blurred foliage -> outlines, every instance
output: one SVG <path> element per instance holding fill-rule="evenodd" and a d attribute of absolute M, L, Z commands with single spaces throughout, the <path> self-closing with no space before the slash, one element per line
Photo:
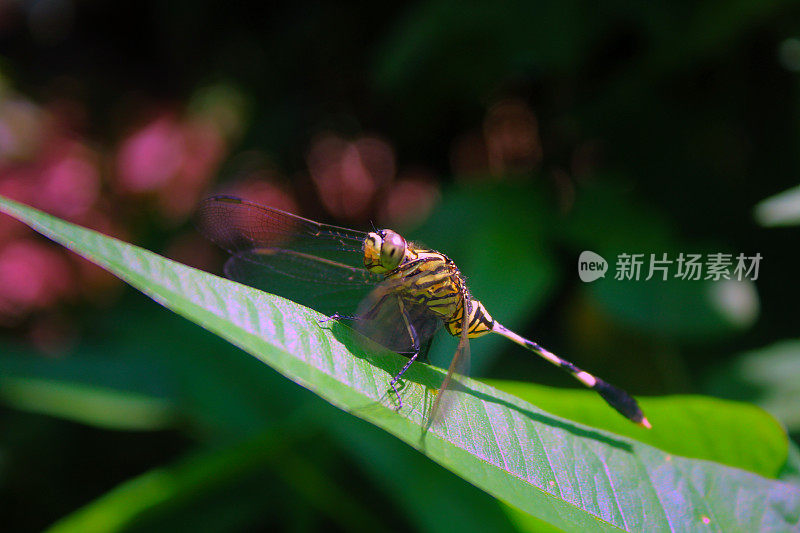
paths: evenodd
<path fill-rule="evenodd" d="M 789 431 L 795 435 L 800 434 L 800 411 L 797 407 L 800 403 L 800 340 L 780 341 L 769 346 L 740 355 L 712 376 L 708 388 L 709 392 L 735 399 L 750 401 L 758 404 L 784 423 Z"/>
<path fill-rule="evenodd" d="M 798 186 L 773 196 L 758 203 L 755 210 L 755 217 L 762 225 L 768 226 L 796 225 L 800 224 L 800 186 Z"/>
<path fill-rule="evenodd" d="M 792 343 L 797 337 L 797 210 L 800 5 L 792 2 L 605 3 L 543 1 L 506 3 L 434 1 L 343 6 L 317 2 L 268 6 L 201 2 L 0 2 L 0 192 L 211 270 L 219 268 L 187 222 L 194 201 L 218 183 L 267 182 L 265 201 L 346 225 L 393 224 L 455 258 L 494 317 L 636 394 L 705 393 L 754 401 L 771 410 L 798 437 L 793 373 L 800 358 Z M 8 405 L 49 416 L 0 411 L 0 512 L 11 530 L 38 530 L 104 494 L 110 499 L 159 478 L 160 469 L 187 471 L 231 456 L 246 440 L 277 439 L 291 414 L 310 420 L 335 416 L 329 406 L 219 341 L 90 271 L 83 264 L 23 232 L 0 230 L 0 264 L 25 264 L 29 275 L 52 270 L 41 284 L 48 299 L 0 300 L 5 329 L 0 340 L 0 398 Z M 336 431 L 307 428 L 305 476 L 287 474 L 273 456 L 252 468 L 252 478 L 217 484 L 183 506 L 159 510 L 140 527 L 185 523 L 191 515 L 209 529 L 348 527 L 347 519 L 324 505 L 332 492 L 360 505 L 353 515 L 377 518 L 388 529 L 441 529 L 441 524 L 495 524 L 494 529 L 521 529 L 523 522 L 471 486 L 365 424 L 343 421 Z M 579 282 L 575 273 L 576 255 L 587 248 L 608 258 L 622 252 L 760 252 L 765 259 L 754 287 L 722 289 L 697 282 Z M 379 139 L 394 155 L 363 166 L 393 169 L 352 217 L 322 196 L 323 182 L 311 175 L 308 154 L 331 131 L 366 159 L 362 139 Z M 572 387 L 569 380 L 498 339 L 473 343 L 474 374 Z M 496 106 L 512 99 L 536 118 L 504 122 Z M 527 131 L 527 145 L 504 142 L 508 131 Z M 386 217 L 429 204 L 416 218 Z M 429 510 L 432 497 L 459 502 Z M 393 205 L 402 191 L 428 191 Z M 444 338 L 435 357 L 444 358 L 453 348 Z M 139 181 L 150 173 L 166 169 L 160 181 Z M 56 266 L 70 282 L 57 281 Z M 314 487 L 296 486 L 302 476 Z M 122 160 L 153 163 L 124 166 Z"/>

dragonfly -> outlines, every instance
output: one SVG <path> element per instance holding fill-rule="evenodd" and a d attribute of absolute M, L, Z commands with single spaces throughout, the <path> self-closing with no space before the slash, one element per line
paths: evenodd
<path fill-rule="evenodd" d="M 445 255 L 410 242 L 393 230 L 383 229 L 366 232 L 321 223 L 234 196 L 219 195 L 204 199 L 198 210 L 198 228 L 207 238 L 231 254 L 224 267 L 224 274 L 231 279 L 262 290 L 275 293 L 321 311 L 333 319 L 350 319 L 357 330 L 373 341 L 409 358 L 389 382 L 398 410 L 402 408 L 402 377 L 415 361 L 424 360 L 433 337 L 441 328 L 458 339 L 458 345 L 429 413 L 428 426 L 446 410 L 447 392 L 454 389 L 454 377 L 467 374 L 470 360 L 470 340 L 492 333 L 501 335 L 568 373 L 584 386 L 596 392 L 613 408 L 632 422 L 649 429 L 651 425 L 634 398 L 626 392 L 510 330 L 493 318 L 482 303 L 471 295 L 464 276 L 452 260 Z M 345 309 L 354 314 L 340 314 Z"/>

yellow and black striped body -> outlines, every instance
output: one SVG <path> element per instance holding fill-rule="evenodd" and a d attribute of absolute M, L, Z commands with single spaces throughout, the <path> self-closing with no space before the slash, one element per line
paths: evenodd
<path fill-rule="evenodd" d="M 466 301 L 470 302 L 470 310 L 468 318 L 468 336 L 472 338 L 479 337 L 492 331 L 494 321 L 481 303 L 470 296 L 463 279 L 456 265 L 445 255 L 432 250 L 418 249 L 409 244 L 402 263 L 396 268 L 386 274 L 386 279 L 399 281 L 397 292 L 403 299 L 424 305 L 430 310 L 441 317 L 448 332 L 454 336 L 460 336 L 462 329 L 462 320 Z"/>

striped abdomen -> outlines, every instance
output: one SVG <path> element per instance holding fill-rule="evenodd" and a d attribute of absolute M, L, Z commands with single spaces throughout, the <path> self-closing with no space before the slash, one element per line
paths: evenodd
<path fill-rule="evenodd" d="M 470 312 L 468 318 L 468 337 L 473 338 L 482 336 L 492 331 L 494 326 L 494 320 L 486 310 L 482 303 L 474 299 L 470 299 Z M 454 315 L 445 321 L 445 327 L 450 334 L 457 337 L 462 333 L 462 322 L 464 309 L 463 298 Z"/>

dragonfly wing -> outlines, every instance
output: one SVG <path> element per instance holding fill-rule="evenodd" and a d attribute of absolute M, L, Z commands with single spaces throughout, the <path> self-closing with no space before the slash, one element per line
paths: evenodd
<path fill-rule="evenodd" d="M 353 312 L 358 304 L 383 277 L 364 270 L 362 244 L 368 234 L 358 231 L 319 223 L 288 213 L 230 196 L 216 196 L 203 201 L 198 212 L 198 226 L 202 234 L 233 255 L 225 265 L 225 273 L 229 278 L 265 291 L 275 293 L 328 314 Z"/>
<path fill-rule="evenodd" d="M 394 351 L 409 355 L 421 350 L 424 344 L 434 336 L 442 324 L 441 318 L 430 310 L 426 305 L 411 301 L 402 297 L 402 282 L 391 280 L 377 285 L 361 303 L 356 314 L 355 329 L 372 340 Z"/>
<path fill-rule="evenodd" d="M 200 231 L 209 239 L 233 255 L 277 249 L 290 250 L 326 259 L 356 268 L 363 268 L 363 243 L 368 234 L 363 232 L 319 223 L 279 210 L 230 196 L 216 196 L 204 200 L 198 209 L 197 224 Z"/>
<path fill-rule="evenodd" d="M 433 404 L 425 427 L 425 431 L 440 423 L 457 402 L 460 384 L 456 378 L 460 376 L 468 376 L 470 367 L 470 348 L 468 334 L 468 325 L 471 312 L 471 300 L 464 294 L 464 308 L 458 346 L 452 360 L 445 377 L 439 389 Z"/>
<path fill-rule="evenodd" d="M 364 269 L 356 269 L 343 265 L 335 267 L 329 263 L 305 259 L 299 260 L 295 254 L 280 250 L 272 250 L 267 260 L 263 255 L 246 252 L 230 258 L 223 267 L 226 277 L 267 292 L 274 293 L 328 315 L 336 313 L 351 314 L 356 310 L 357 306 L 379 281 L 381 277 L 371 275 Z"/>

